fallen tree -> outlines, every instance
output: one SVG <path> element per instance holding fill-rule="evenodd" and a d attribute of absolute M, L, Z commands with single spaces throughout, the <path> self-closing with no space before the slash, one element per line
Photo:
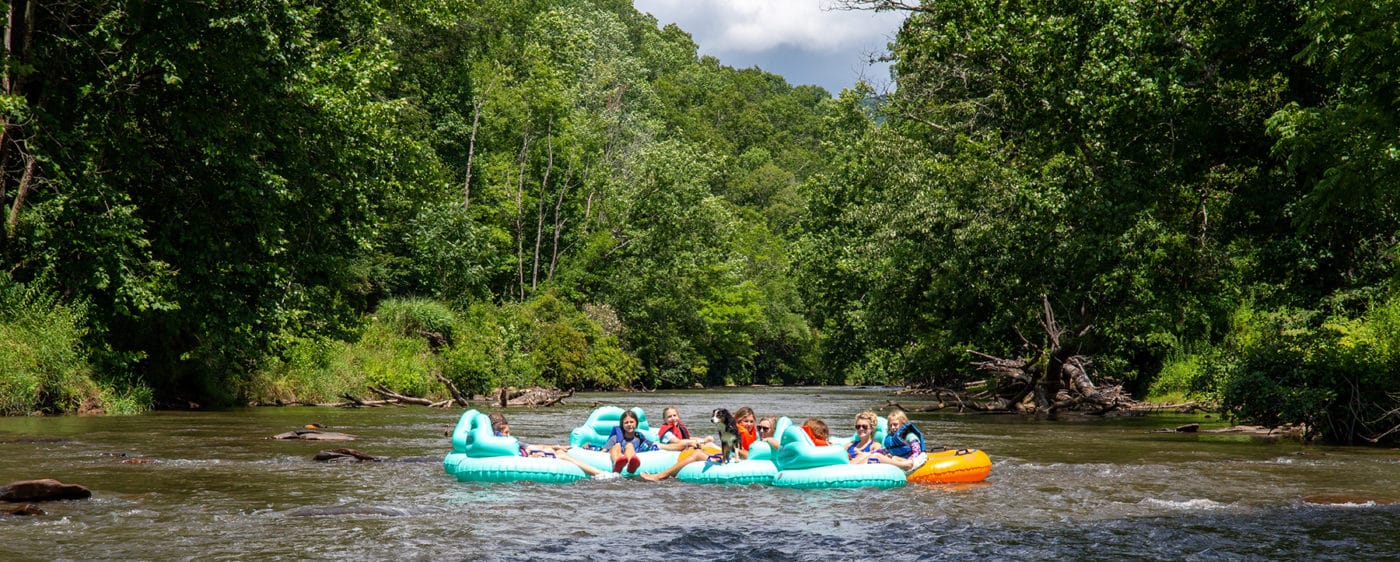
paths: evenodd
<path fill-rule="evenodd" d="M 1088 334 L 1093 325 L 1083 327 L 1072 335 L 1058 323 L 1047 296 L 1042 295 L 1043 306 L 1040 324 L 1045 336 L 1045 345 L 1034 344 L 1017 330 L 1026 353 L 1024 357 L 1004 358 L 973 350 L 967 352 L 979 358 L 971 362 L 977 370 L 991 373 L 991 378 L 956 389 L 946 388 L 925 389 L 921 393 L 935 395 L 938 405 L 918 408 L 913 411 L 929 411 L 955 407 L 961 410 L 1030 413 L 1052 416 L 1066 410 L 1092 415 L 1101 415 L 1134 408 L 1138 404 L 1118 385 L 1102 387 L 1095 385 L 1089 373 L 1090 357 L 1072 352 L 1071 340 Z"/>

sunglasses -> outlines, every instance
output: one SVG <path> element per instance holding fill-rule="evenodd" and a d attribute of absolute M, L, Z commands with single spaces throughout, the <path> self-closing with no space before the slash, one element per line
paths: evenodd
<path fill-rule="evenodd" d="M 767 432 L 772 430 L 772 428 L 768 426 L 764 426 L 760 425 L 761 426 L 757 426 L 757 429 L 762 432 Z"/>
<path fill-rule="evenodd" d="M 871 426 L 867 424 L 859 424 L 855 425 L 856 430 L 867 429 L 871 429 Z"/>

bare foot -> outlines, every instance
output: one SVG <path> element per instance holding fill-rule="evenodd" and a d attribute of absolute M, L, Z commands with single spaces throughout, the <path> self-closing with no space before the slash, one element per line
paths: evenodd
<path fill-rule="evenodd" d="M 638 477 L 645 480 L 649 481 L 656 482 L 663 480 L 663 479 L 659 474 L 647 473 L 638 473 Z"/>

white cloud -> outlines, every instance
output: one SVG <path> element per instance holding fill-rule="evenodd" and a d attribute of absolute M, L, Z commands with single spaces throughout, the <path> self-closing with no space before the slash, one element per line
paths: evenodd
<path fill-rule="evenodd" d="M 717 52 L 758 52 L 784 46 L 805 50 L 830 52 L 857 49 L 884 48 L 904 15 L 898 13 L 834 10 L 832 0 L 637 0 L 633 3 L 639 10 L 651 13 L 662 23 L 675 22 L 692 34 L 702 47 Z"/>
<path fill-rule="evenodd" d="M 905 15 L 901 12 L 884 12 L 833 10 L 834 0 L 634 0 L 635 7 L 656 17 L 660 24 L 675 23 L 694 38 L 701 54 L 716 56 L 724 64 L 742 68 L 756 64 L 765 70 L 783 75 L 793 84 L 818 83 L 834 94 L 861 78 L 878 82 L 886 79 L 889 63 L 870 63 L 871 58 L 885 52 Z"/>

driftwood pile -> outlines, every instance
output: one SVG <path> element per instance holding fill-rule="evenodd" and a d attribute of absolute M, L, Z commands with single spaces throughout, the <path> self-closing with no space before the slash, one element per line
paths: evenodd
<path fill-rule="evenodd" d="M 1018 329 L 1026 356 L 1013 358 L 1003 358 L 972 350 L 967 351 L 980 359 L 971 362 L 978 370 L 992 373 L 990 378 L 955 389 L 943 388 L 921 389 L 915 392 L 934 395 L 938 405 L 916 408 L 911 411 L 931 411 L 946 408 L 975 411 L 1029 413 L 1052 416 L 1060 412 L 1072 411 L 1089 415 L 1099 415 L 1133 409 L 1139 405 L 1119 385 L 1096 386 L 1089 374 L 1090 358 L 1072 351 L 1071 340 L 1085 335 L 1093 326 L 1086 326 L 1072 335 L 1058 324 L 1047 296 L 1042 295 L 1043 312 L 1039 322 L 1046 337 L 1044 346 L 1030 342 Z M 890 406 L 904 407 L 891 401 Z"/>

